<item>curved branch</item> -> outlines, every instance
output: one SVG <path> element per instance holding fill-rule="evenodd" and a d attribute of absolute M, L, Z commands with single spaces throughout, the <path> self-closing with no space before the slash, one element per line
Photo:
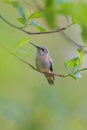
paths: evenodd
<path fill-rule="evenodd" d="M 72 43 L 76 46 L 82 49 L 83 49 L 83 50 L 86 54 L 87 52 L 84 48 L 86 47 L 84 46 L 82 46 L 77 43 L 69 37 L 62 31 L 65 30 L 71 26 L 73 25 L 71 24 L 65 27 L 61 28 L 59 28 L 53 31 L 41 32 L 31 32 L 27 31 L 22 28 L 15 25 L 11 23 L 1 15 L 0 16 L 0 17 L 4 22 L 13 27 L 29 35 L 35 35 L 44 34 L 48 34 L 60 32 L 68 41 Z"/>
<path fill-rule="evenodd" d="M 14 56 L 19 60 L 29 66 L 34 70 L 41 73 L 46 74 L 50 74 L 61 77 L 67 77 L 67 75 L 64 75 L 56 73 L 50 72 L 46 72 L 38 70 L 38 69 L 28 62 L 21 58 L 16 55 L 6 47 L 0 43 L 0 46 L 3 48 L 12 55 Z"/>
<path fill-rule="evenodd" d="M 46 34 L 56 33 L 62 31 L 62 30 L 66 30 L 69 26 L 69 25 L 65 27 L 57 29 L 53 31 L 39 32 L 31 32 L 27 31 L 22 28 L 15 25 L 11 23 L 0 14 L 0 18 L 6 23 L 11 26 L 27 34 L 32 35 Z"/>
<path fill-rule="evenodd" d="M 52 72 L 47 72 L 41 71 L 39 70 L 30 63 L 21 58 L 16 55 L 6 47 L 0 43 L 0 46 L 3 48 L 12 55 L 14 56 L 19 60 L 30 67 L 34 70 L 40 73 L 45 74 L 49 74 L 47 75 L 51 74 L 58 77 L 64 77 L 62 78 L 68 77 L 72 77 L 69 75 L 73 75 L 69 73 L 70 74 L 60 74 Z M 75 74 L 79 72 L 87 70 L 87 68 L 83 68 L 78 71 L 73 74 Z"/>

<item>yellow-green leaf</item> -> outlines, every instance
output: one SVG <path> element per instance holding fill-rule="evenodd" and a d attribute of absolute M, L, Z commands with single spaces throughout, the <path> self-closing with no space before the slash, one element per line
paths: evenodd
<path fill-rule="evenodd" d="M 23 38 L 23 39 L 19 41 L 16 47 L 16 50 L 20 48 L 21 47 L 22 47 L 28 43 L 29 42 L 29 38 Z"/>

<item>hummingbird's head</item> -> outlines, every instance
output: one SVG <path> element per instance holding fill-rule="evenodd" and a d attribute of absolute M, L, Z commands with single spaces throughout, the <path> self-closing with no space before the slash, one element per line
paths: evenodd
<path fill-rule="evenodd" d="M 48 54 L 49 53 L 47 48 L 42 46 L 38 46 L 31 42 L 29 43 L 31 44 L 37 48 L 37 52 L 43 55 L 44 54 Z"/>
<path fill-rule="evenodd" d="M 42 46 L 38 46 L 37 51 L 41 53 L 42 54 L 48 54 L 49 53 L 47 48 Z"/>

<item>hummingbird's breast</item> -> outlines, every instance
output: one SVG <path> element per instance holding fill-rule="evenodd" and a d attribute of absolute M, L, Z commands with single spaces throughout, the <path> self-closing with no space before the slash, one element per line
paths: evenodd
<path fill-rule="evenodd" d="M 42 71 L 49 70 L 50 66 L 50 58 L 48 54 L 45 54 L 41 55 L 37 53 L 36 58 L 36 62 L 35 60 L 37 69 L 42 70 Z"/>

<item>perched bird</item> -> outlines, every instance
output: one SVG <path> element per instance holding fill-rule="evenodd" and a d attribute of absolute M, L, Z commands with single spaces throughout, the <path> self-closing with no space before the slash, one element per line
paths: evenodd
<path fill-rule="evenodd" d="M 43 72 L 52 73 L 53 71 L 52 64 L 52 60 L 49 55 L 48 49 L 42 46 L 38 46 L 31 42 L 29 43 L 31 44 L 37 48 L 37 50 L 35 62 L 36 66 L 38 70 Z M 50 85 L 53 85 L 54 83 L 54 75 L 52 74 L 44 74 L 47 79 L 47 80 Z"/>

